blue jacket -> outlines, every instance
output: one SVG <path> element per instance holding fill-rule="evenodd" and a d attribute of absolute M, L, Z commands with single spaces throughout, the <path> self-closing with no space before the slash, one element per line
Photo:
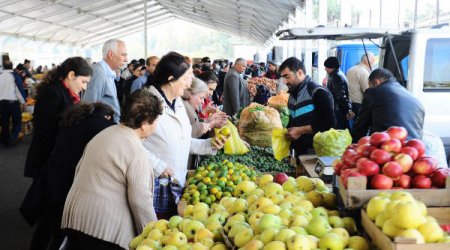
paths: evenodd
<path fill-rule="evenodd" d="M 112 107 L 115 113 L 114 116 L 114 121 L 119 124 L 120 118 L 120 105 L 118 100 L 116 86 L 114 80 L 116 77 L 115 73 L 103 59 L 100 62 L 94 65 L 93 70 L 93 75 L 88 85 L 83 97 L 83 101 L 88 102 L 95 102 L 99 101 L 109 105 Z"/>

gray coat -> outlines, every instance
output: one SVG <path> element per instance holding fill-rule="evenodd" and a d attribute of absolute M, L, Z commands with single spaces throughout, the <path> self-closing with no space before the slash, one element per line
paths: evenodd
<path fill-rule="evenodd" d="M 226 75 L 224 80 L 223 101 L 223 111 L 228 115 L 232 116 L 238 113 L 240 109 L 247 107 L 250 103 L 250 96 L 247 87 L 246 83 L 238 72 L 233 68 L 231 68 Z"/>

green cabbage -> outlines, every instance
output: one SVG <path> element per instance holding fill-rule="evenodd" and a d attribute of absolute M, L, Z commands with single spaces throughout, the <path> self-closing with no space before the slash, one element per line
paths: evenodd
<path fill-rule="evenodd" d="M 313 146 L 315 151 L 318 156 L 341 156 L 344 152 L 347 146 L 352 143 L 352 138 L 348 130 L 339 130 L 331 129 L 324 132 L 320 132 L 316 133 L 313 139 Z"/>

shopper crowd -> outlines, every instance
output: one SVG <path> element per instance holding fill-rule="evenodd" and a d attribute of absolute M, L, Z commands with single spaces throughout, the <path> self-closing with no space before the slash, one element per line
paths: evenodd
<path fill-rule="evenodd" d="M 102 46 L 103 59 L 92 66 L 82 57 L 72 57 L 49 70 L 39 65 L 34 72 L 46 74 L 37 88 L 34 112 L 34 132 L 25 167 L 25 175 L 34 179 L 22 205 L 21 212 L 29 224 L 36 226 L 30 249 L 56 249 L 65 244 L 72 249 L 127 249 L 129 241 L 150 221 L 160 218 L 168 218 L 175 214 L 188 169 L 194 168 L 197 155 L 214 154 L 221 149 L 228 138 L 211 136 L 213 129 L 222 127 L 229 119 L 251 103 L 246 77 L 265 77 L 276 80 L 287 88 L 290 119 L 286 136 L 292 141 L 292 148 L 299 154 L 311 153 L 313 134 L 333 128 L 351 130 L 356 139 L 373 132 L 384 130 L 393 125 L 407 127 L 411 137 L 422 137 L 424 110 L 420 103 L 398 84 L 387 69 L 371 70 L 373 54 L 362 58 L 361 63 L 350 70 L 347 77 L 339 70 L 340 64 L 338 58 L 330 57 L 324 63 L 328 78 L 326 86 L 317 84 L 306 73 L 304 63 L 293 56 L 280 64 L 276 62 L 248 65 L 246 59 L 240 58 L 231 63 L 204 57 L 197 63 L 190 58 L 175 52 L 170 52 L 160 58 L 156 56 L 128 61 L 127 47 L 124 41 L 111 39 Z M 2 143 L 8 147 L 16 142 L 20 131 L 20 114 L 27 97 L 22 84 L 23 80 L 33 75 L 27 60 L 14 69 L 12 63 L 5 64 L 0 77 L 0 105 L 2 120 Z M 398 109 L 400 102 L 408 104 L 406 113 Z M 13 123 L 10 131 L 10 116 Z"/>

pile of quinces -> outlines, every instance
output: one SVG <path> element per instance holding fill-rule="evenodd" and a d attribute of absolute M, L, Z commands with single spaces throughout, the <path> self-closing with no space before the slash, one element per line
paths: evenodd
<path fill-rule="evenodd" d="M 234 195 L 238 197 L 223 197 L 219 203 L 214 203 L 209 206 L 205 203 L 200 202 L 194 205 L 187 205 L 184 212 L 184 218 L 179 216 L 171 217 L 169 221 L 163 220 L 149 223 L 140 235 L 131 241 L 130 248 L 140 250 L 160 249 L 167 250 L 223 250 L 237 248 L 244 250 L 277 250 L 340 249 L 349 248 L 356 249 L 369 249 L 369 245 L 363 237 L 357 236 L 357 228 L 353 219 L 349 217 L 341 218 L 336 208 L 335 196 L 327 191 L 321 180 L 302 177 L 295 179 L 291 177 L 281 185 L 274 182 L 272 175 L 264 175 L 258 179 L 257 183 L 250 181 L 243 181 L 237 185 Z M 321 206 L 316 207 L 307 195 L 312 191 L 316 191 L 321 197 L 320 202 L 329 208 Z M 313 197 L 314 202 L 318 201 Z"/>
<path fill-rule="evenodd" d="M 416 244 L 443 242 L 450 242 L 450 236 L 446 236 L 446 234 L 434 217 L 427 215 L 427 208 L 425 204 L 419 201 L 415 200 L 413 196 L 408 192 L 402 191 L 397 191 L 391 194 L 383 192 L 372 198 L 367 205 L 367 215 L 383 232 L 385 234 L 392 239 L 396 237 L 403 237 L 416 239 Z"/>
<path fill-rule="evenodd" d="M 239 184 L 244 181 L 256 181 L 257 175 L 255 171 L 242 164 L 236 162 L 234 163 L 227 160 L 224 160 L 218 163 L 211 163 L 206 166 L 199 167 L 195 172 L 188 180 L 188 186 L 185 190 L 182 199 L 187 201 L 188 204 L 196 204 L 200 202 L 203 202 L 209 205 L 217 201 L 218 202 L 223 197 L 232 197 L 235 192 L 239 192 L 241 191 L 236 191 Z"/>

